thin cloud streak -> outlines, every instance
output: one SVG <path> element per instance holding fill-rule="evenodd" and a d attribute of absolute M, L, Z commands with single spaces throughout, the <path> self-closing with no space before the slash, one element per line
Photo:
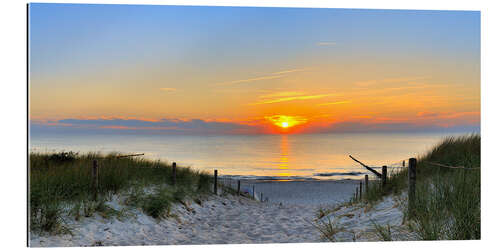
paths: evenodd
<path fill-rule="evenodd" d="M 282 102 L 298 100 L 304 100 L 317 99 L 326 97 L 334 95 L 335 94 L 322 94 L 318 95 L 314 95 L 298 96 L 285 97 L 276 99 L 260 101 L 260 102 L 252 103 L 249 105 L 254 105 L 269 104 Z"/>
<path fill-rule="evenodd" d="M 296 69 L 288 70 L 280 71 L 272 73 L 274 75 L 285 74 L 297 72 L 300 72 L 309 70 L 309 68 L 299 68 L 301 69 Z"/>
<path fill-rule="evenodd" d="M 319 42 L 317 43 L 316 44 L 316 45 L 321 46 L 331 46 L 336 45 L 336 42 Z"/>
<path fill-rule="evenodd" d="M 272 76 L 267 76 L 252 78 L 248 79 L 238 80 L 226 82 L 217 83 L 216 85 L 220 86 L 237 84 L 240 83 L 253 82 L 258 81 L 275 79 L 284 77 L 286 75 L 270 75 Z"/>
<path fill-rule="evenodd" d="M 377 80 L 371 80 L 355 82 L 354 85 L 365 87 L 375 85 L 373 84 L 389 83 L 408 82 L 414 81 L 423 80 L 429 79 L 429 77 L 401 77 L 399 78 L 388 78 Z"/>
<path fill-rule="evenodd" d="M 331 105 L 344 104 L 351 103 L 351 101 L 338 101 L 336 102 L 332 102 L 319 104 L 316 106 L 324 106 Z"/>
<path fill-rule="evenodd" d="M 219 86 L 230 85 L 241 83 L 252 82 L 265 80 L 269 80 L 281 78 L 285 77 L 288 74 L 292 73 L 306 71 L 310 69 L 308 68 L 298 68 L 300 69 L 295 69 L 280 71 L 271 73 L 270 75 L 266 76 L 251 78 L 247 79 L 237 80 L 225 82 L 216 83 L 215 85 Z"/>
<path fill-rule="evenodd" d="M 305 93 L 300 91 L 283 91 L 285 92 L 280 92 L 269 94 L 259 96 L 259 98 L 263 99 L 268 98 L 284 97 L 288 97 L 295 96 L 305 95 Z"/>

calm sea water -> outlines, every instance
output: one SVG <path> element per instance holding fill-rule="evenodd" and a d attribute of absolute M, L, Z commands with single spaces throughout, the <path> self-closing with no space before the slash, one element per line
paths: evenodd
<path fill-rule="evenodd" d="M 347 178 L 360 179 L 367 171 L 348 157 L 352 155 L 370 166 L 399 166 L 404 159 L 417 156 L 424 153 L 448 134 L 430 133 L 397 134 L 379 133 L 364 133 L 360 134 L 304 134 L 282 135 L 262 135 L 198 136 L 176 135 L 120 135 L 42 134 L 30 135 L 30 151 L 35 152 L 56 152 L 65 151 L 88 152 L 98 152 L 145 153 L 145 157 L 155 160 L 174 161 L 179 165 L 212 172 L 214 168 L 218 170 L 220 175 L 236 175 L 251 178 L 296 179 L 340 179 Z"/>

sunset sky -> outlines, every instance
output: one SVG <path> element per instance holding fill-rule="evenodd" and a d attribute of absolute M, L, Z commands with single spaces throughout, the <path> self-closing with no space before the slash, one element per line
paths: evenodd
<path fill-rule="evenodd" d="M 31 128 L 35 131 L 114 131 L 125 132 L 152 131 L 166 133 L 238 134 L 275 133 L 394 131 L 428 131 L 445 128 L 465 130 L 480 127 L 480 13 L 476 11 L 419 11 L 283 8 L 195 7 L 167 6 L 30 4 L 29 12 L 30 80 L 29 91 Z"/>

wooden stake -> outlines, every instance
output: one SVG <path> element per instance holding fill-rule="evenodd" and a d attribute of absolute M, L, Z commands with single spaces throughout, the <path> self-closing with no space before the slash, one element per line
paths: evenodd
<path fill-rule="evenodd" d="M 239 179 L 237 182 L 237 193 L 239 197 L 240 195 L 240 190 L 241 182 Z"/>
<path fill-rule="evenodd" d="M 172 167 L 172 182 L 175 187 L 176 184 L 176 162 L 173 162 Z"/>
<path fill-rule="evenodd" d="M 355 201 L 359 200 L 358 199 L 358 187 L 356 187 L 355 197 Z"/>
<path fill-rule="evenodd" d="M 214 170 L 214 192 L 217 196 L 217 177 L 218 171 L 216 170 Z"/>
<path fill-rule="evenodd" d="M 99 183 L 98 182 L 99 176 L 98 165 L 97 160 L 93 160 L 92 177 L 92 182 L 93 196 L 93 200 L 95 201 L 97 200 L 98 192 L 98 187 Z"/>
<path fill-rule="evenodd" d="M 387 166 L 383 166 L 382 169 L 382 186 L 384 187 L 386 186 L 387 178 Z"/>
<path fill-rule="evenodd" d="M 414 213 L 415 192 L 416 188 L 416 170 L 417 162 L 416 158 L 411 158 L 409 159 L 408 170 L 408 200 L 409 216 L 412 217 Z"/>

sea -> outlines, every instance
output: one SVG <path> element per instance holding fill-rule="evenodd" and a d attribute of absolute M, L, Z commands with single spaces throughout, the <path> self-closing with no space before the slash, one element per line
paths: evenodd
<path fill-rule="evenodd" d="M 370 172 L 349 157 L 350 155 L 367 165 L 377 169 L 384 165 L 388 166 L 391 172 L 403 167 L 403 161 L 423 155 L 444 138 L 448 136 L 461 135 L 457 133 L 421 133 L 341 133 L 319 134 L 227 135 L 208 135 L 204 136 L 184 135 L 128 134 L 72 134 L 38 133 L 29 135 L 29 151 L 38 153 L 77 152 L 81 154 L 89 152 L 131 154 L 143 154 L 145 158 L 167 162 L 176 162 L 178 166 L 184 166 L 210 173 L 217 169 L 219 175 L 232 178 L 281 181 L 302 180 L 360 179 Z"/>

